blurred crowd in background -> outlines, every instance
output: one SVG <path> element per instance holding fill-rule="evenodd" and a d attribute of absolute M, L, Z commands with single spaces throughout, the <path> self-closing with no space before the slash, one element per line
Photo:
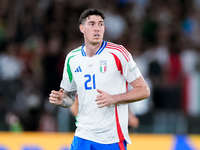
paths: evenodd
<path fill-rule="evenodd" d="M 73 131 L 74 121 L 69 110 L 49 104 L 48 99 L 51 90 L 59 90 L 62 77 L 63 67 L 65 58 L 68 52 L 83 44 L 83 37 L 79 30 L 78 20 L 80 15 L 85 9 L 92 8 L 97 8 L 102 9 L 106 16 L 105 23 L 106 27 L 105 40 L 123 45 L 130 52 L 151 89 L 151 97 L 147 100 L 130 104 L 130 108 L 141 120 L 140 126 L 146 126 L 147 117 L 142 121 L 143 116 L 153 114 L 154 129 L 149 132 L 159 132 L 159 128 L 163 127 L 160 132 L 167 132 L 165 128 L 170 127 L 170 123 L 177 122 L 178 129 L 169 131 L 174 132 L 178 132 L 182 126 L 182 132 L 186 132 L 200 133 L 198 126 L 193 126 L 191 131 L 188 130 L 188 117 L 195 122 L 200 118 L 200 16 L 200 0 L 90 0 L 0 0 L 0 131 Z"/>

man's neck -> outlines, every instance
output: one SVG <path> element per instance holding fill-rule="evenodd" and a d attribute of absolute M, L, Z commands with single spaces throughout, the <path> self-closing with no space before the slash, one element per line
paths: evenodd
<path fill-rule="evenodd" d="M 99 49 L 101 46 L 103 41 L 101 42 L 96 44 L 86 43 L 85 42 L 85 47 L 86 53 L 88 57 L 93 57 Z"/>

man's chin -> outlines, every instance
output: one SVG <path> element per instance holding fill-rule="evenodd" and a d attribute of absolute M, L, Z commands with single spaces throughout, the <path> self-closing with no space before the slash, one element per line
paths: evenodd
<path fill-rule="evenodd" d="M 102 43 L 103 40 L 99 39 L 96 39 L 90 42 L 94 45 Z"/>

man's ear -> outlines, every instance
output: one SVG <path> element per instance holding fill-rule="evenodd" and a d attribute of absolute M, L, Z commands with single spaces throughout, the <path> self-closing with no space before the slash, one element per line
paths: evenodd
<path fill-rule="evenodd" d="M 85 25 L 81 24 L 79 26 L 80 31 L 83 33 L 84 33 L 84 26 Z"/>

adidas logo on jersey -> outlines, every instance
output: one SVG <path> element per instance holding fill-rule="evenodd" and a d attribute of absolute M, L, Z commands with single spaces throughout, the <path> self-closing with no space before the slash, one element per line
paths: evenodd
<path fill-rule="evenodd" d="M 79 68 L 76 68 L 75 72 L 82 72 L 82 70 L 80 66 L 77 67 Z"/>

